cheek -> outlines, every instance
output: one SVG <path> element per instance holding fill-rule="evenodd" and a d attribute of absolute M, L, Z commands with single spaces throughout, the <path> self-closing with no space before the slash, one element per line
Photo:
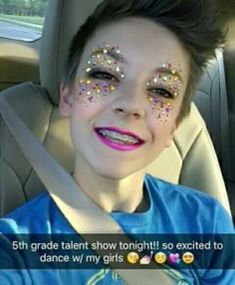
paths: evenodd
<path fill-rule="evenodd" d="M 152 135 L 153 142 L 159 146 L 162 144 L 165 145 L 165 142 L 169 140 L 168 139 L 172 137 L 172 132 L 174 129 L 179 107 L 180 106 L 179 102 L 172 102 L 172 100 L 163 102 L 156 100 L 156 102 L 151 102 L 148 113 L 148 124 L 149 130 Z"/>
<path fill-rule="evenodd" d="M 94 103 L 96 103 L 101 99 L 110 95 L 116 90 L 116 86 L 111 82 L 107 81 L 101 81 L 85 79 L 77 79 L 76 82 L 76 88 L 75 97 L 78 102 L 83 105 L 88 106 Z"/>
<path fill-rule="evenodd" d="M 169 100 L 164 101 L 158 98 L 147 97 L 150 103 L 149 111 L 152 118 L 156 125 L 157 124 L 165 124 L 169 122 L 174 115 L 175 111 L 175 103 L 173 103 Z"/>

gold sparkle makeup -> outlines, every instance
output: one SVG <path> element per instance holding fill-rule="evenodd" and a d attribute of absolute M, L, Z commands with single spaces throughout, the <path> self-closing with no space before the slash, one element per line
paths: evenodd
<path fill-rule="evenodd" d="M 76 98 L 80 103 L 84 103 L 87 107 L 89 103 L 94 103 L 101 98 L 110 95 L 116 90 L 122 79 L 125 78 L 124 70 L 122 64 L 124 62 L 124 58 L 119 48 L 111 45 L 103 44 L 92 50 L 91 54 L 84 69 L 87 76 L 76 81 L 77 89 Z M 181 91 L 183 83 L 182 80 L 182 70 L 180 65 L 176 66 L 172 65 L 169 61 L 167 61 L 154 71 L 155 75 L 150 80 L 146 82 L 145 86 L 147 98 L 151 105 L 150 106 L 152 113 L 159 123 L 167 122 L 170 115 L 174 108 L 174 101 L 179 95 Z"/>
<path fill-rule="evenodd" d="M 77 80 L 77 85 L 78 91 L 76 94 L 76 98 L 79 102 L 80 103 L 89 103 L 87 102 L 93 103 L 102 96 L 108 96 L 108 95 L 116 90 L 116 87 L 110 82 L 106 81 L 102 81 L 98 82 L 93 80 L 87 79 L 81 79 Z"/>
<path fill-rule="evenodd" d="M 122 79 L 125 78 L 124 71 L 123 73 L 123 68 L 119 63 L 123 61 L 123 57 L 119 48 L 114 46 L 108 45 L 104 45 L 106 46 L 98 46 L 98 48 L 92 50 L 92 54 L 90 59 L 89 59 L 87 63 L 88 67 L 86 68 L 86 72 L 90 72 L 92 68 L 97 67 L 97 66 L 105 68 L 105 70 L 112 72 L 114 72 L 119 77 Z"/>
<path fill-rule="evenodd" d="M 105 45 L 99 46 L 95 49 L 93 49 L 88 61 L 87 60 L 87 65 L 84 69 L 88 79 L 77 79 L 76 83 L 78 90 L 76 98 L 81 103 L 94 102 L 102 96 L 107 96 L 116 90 L 118 82 L 125 78 L 123 67 L 119 64 L 124 60 L 119 47 L 112 46 L 107 44 Z"/>
<path fill-rule="evenodd" d="M 148 95 L 148 99 L 151 104 L 151 109 L 154 116 L 159 122 L 167 122 L 170 114 L 174 108 L 174 99 L 178 97 L 182 88 L 182 77 L 181 79 L 182 70 L 180 66 L 174 66 L 169 62 L 165 62 L 161 67 L 156 70 L 156 75 L 146 82 L 146 90 Z"/>

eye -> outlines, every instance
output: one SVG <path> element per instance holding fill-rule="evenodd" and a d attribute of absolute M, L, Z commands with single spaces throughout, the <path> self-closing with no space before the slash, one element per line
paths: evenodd
<path fill-rule="evenodd" d="M 93 70 L 95 71 L 91 71 L 88 75 L 93 78 L 101 80 L 107 80 L 114 81 L 118 81 L 118 79 L 114 76 L 108 72 L 99 70 Z"/>
<path fill-rule="evenodd" d="M 167 90 L 163 88 L 151 88 L 153 89 L 148 89 L 148 91 L 155 95 L 157 95 L 161 97 L 172 99 L 174 98 L 172 94 L 172 93 Z"/>

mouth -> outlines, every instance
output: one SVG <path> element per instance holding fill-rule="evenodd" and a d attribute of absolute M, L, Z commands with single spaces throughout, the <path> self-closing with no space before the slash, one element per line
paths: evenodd
<path fill-rule="evenodd" d="M 104 127 L 102 128 L 95 128 L 95 131 L 98 137 L 103 143 L 112 148 L 117 150 L 124 151 L 128 151 L 133 150 L 140 147 L 141 146 L 145 143 L 145 141 L 138 137 L 136 134 L 118 129 L 119 128 L 108 127 Z"/>

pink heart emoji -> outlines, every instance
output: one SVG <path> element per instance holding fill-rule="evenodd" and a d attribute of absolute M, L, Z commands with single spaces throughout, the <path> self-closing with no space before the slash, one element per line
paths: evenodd
<path fill-rule="evenodd" d="M 169 260 L 171 264 L 178 264 L 180 262 L 180 258 L 178 257 L 180 257 L 178 253 L 173 254 L 172 252 L 169 256 Z"/>

